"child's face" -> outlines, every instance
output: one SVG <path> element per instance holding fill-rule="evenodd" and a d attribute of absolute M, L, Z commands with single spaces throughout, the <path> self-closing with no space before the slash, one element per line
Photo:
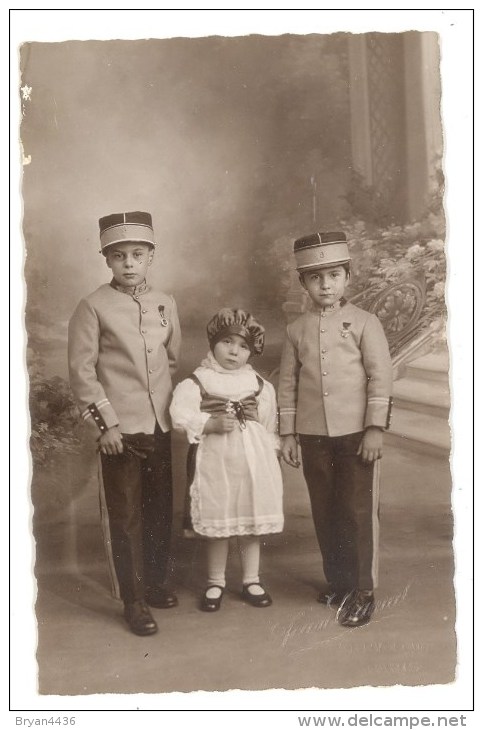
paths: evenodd
<path fill-rule="evenodd" d="M 324 308 L 335 304 L 343 295 L 350 277 L 345 270 L 343 266 L 339 265 L 338 266 L 316 269 L 301 275 L 301 280 L 302 284 L 307 291 L 314 304 L 320 308 Z"/>
<path fill-rule="evenodd" d="M 242 337 L 235 334 L 231 334 L 218 341 L 214 347 L 213 352 L 215 358 L 222 367 L 228 370 L 235 370 L 246 364 L 250 356 L 251 352 L 246 340 Z"/>
<path fill-rule="evenodd" d="M 143 282 L 145 278 L 147 270 L 153 259 L 154 251 L 148 244 L 131 242 L 126 241 L 118 244 L 114 244 L 109 247 L 106 254 L 106 261 L 108 266 L 112 271 L 115 281 L 122 286 L 132 287 L 137 286 Z"/>

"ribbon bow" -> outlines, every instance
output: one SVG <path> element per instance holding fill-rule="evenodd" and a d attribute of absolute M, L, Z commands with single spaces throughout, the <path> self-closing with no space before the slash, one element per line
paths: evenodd
<path fill-rule="evenodd" d="M 228 400 L 226 407 L 226 411 L 233 414 L 237 419 L 239 423 L 241 429 L 246 429 L 246 421 L 244 409 L 243 404 L 239 401 L 234 401 Z"/>

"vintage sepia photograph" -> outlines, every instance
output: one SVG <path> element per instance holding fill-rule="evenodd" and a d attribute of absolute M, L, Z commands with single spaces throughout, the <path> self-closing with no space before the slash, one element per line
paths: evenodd
<path fill-rule="evenodd" d="M 447 291 L 449 263 L 445 124 L 442 109 L 444 47 L 437 27 L 354 31 L 341 16 L 338 29 L 325 30 L 323 12 L 311 31 L 165 34 L 161 10 L 158 24 L 144 36 L 77 39 L 66 30 L 61 41 L 23 39 L 18 49 L 26 380 L 36 644 L 34 650 L 38 697 L 76 697 L 241 691 L 451 687 L 458 678 L 458 649 L 454 495 L 451 360 Z M 96 11 L 88 11 L 95 31 Z"/>

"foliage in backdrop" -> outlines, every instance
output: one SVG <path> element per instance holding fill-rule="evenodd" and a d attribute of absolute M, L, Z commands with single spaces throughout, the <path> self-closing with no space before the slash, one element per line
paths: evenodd
<path fill-rule="evenodd" d="M 352 275 L 349 296 L 359 295 L 363 301 L 366 291 L 368 303 L 388 286 L 412 279 L 424 282 L 425 300 L 419 320 L 419 329 L 439 323 L 443 329 L 446 312 L 445 297 L 446 263 L 444 242 L 445 234 L 445 220 L 443 204 L 443 177 L 440 165 L 436 162 L 425 211 L 419 220 L 403 223 L 390 218 L 384 206 L 384 202 L 375 189 L 365 185 L 355 174 L 347 197 L 351 210 L 351 215 L 339 221 L 339 227 L 347 234 L 352 260 Z M 276 287 L 276 298 L 281 304 L 288 299 L 303 295 L 293 270 L 293 239 L 284 234 L 274 239 L 267 253 L 269 265 L 278 274 L 273 278 L 279 283 Z"/>
<path fill-rule="evenodd" d="M 30 381 L 29 404 L 31 422 L 30 447 L 34 466 L 45 466 L 52 462 L 58 454 L 76 453 L 81 449 L 82 434 L 78 410 L 68 383 L 61 376 L 46 377 L 45 372 L 45 362 L 44 355 L 46 334 L 53 331 L 53 325 L 40 304 L 32 305 L 27 308 L 26 324 L 29 335 L 27 353 L 27 367 Z M 40 294 L 46 287 L 46 281 L 38 274 L 30 291 L 31 297 L 35 288 L 38 302 L 42 301 Z"/>

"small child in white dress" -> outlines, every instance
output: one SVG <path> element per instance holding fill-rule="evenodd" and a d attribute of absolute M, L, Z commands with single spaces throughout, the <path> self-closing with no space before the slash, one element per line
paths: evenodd
<path fill-rule="evenodd" d="M 273 386 L 258 375 L 248 362 L 250 355 L 262 353 L 264 341 L 264 329 L 251 315 L 239 309 L 221 309 L 210 321 L 207 328 L 210 351 L 195 372 L 176 387 L 170 409 L 173 427 L 186 433 L 190 446 L 188 458 L 190 514 L 193 531 L 207 539 L 208 580 L 200 605 L 201 611 L 219 610 L 226 582 L 225 575 L 230 537 L 237 536 L 243 575 L 242 599 L 251 605 L 262 608 L 271 605 L 272 599 L 259 582 L 260 535 L 282 532 L 283 527 L 282 480 L 277 454 L 278 447 L 276 398 Z"/>

